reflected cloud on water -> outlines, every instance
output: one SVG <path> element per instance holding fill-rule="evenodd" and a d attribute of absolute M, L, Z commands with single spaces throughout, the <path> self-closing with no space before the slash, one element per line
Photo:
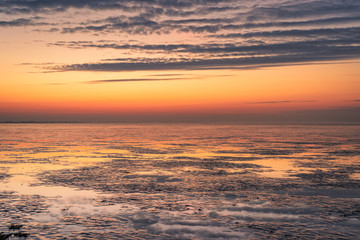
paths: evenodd
<path fill-rule="evenodd" d="M 0 211 L 2 215 L 0 232 L 8 232 L 7 226 L 13 223 L 24 225 L 21 231 L 29 233 L 32 239 L 108 239 L 131 238 L 152 239 L 255 239 L 281 238 L 322 239 L 336 238 L 353 239 L 360 234 L 360 197 L 357 190 L 360 186 L 359 176 L 360 172 L 360 126 L 326 125 L 229 125 L 151 124 L 145 125 L 93 124 L 0 124 Z"/>

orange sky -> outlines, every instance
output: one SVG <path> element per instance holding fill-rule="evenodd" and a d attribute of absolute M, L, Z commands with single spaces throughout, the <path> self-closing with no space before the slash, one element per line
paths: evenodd
<path fill-rule="evenodd" d="M 128 13 L 122 9 L 105 10 L 85 9 L 79 7 L 56 13 L 52 18 L 49 12 L 37 10 L 26 15 L 15 12 L 11 15 L 1 13 L 0 30 L 1 39 L 0 52 L 0 121 L 55 120 L 52 116 L 95 115 L 116 115 L 143 114 L 151 115 L 176 114 L 180 115 L 203 114 L 281 114 L 288 111 L 354 109 L 360 109 L 360 59 L 354 57 L 359 49 L 355 34 L 354 39 L 344 38 L 339 31 L 358 31 L 356 23 L 336 24 L 279 28 L 257 28 L 242 30 L 220 30 L 213 32 L 195 32 L 168 25 L 172 21 L 194 22 L 200 27 L 205 27 L 203 19 L 206 15 L 207 26 L 218 26 L 222 21 L 240 25 L 248 23 L 246 18 L 230 18 L 220 12 L 208 13 L 203 16 L 175 17 L 166 14 L 150 17 L 146 20 L 163 24 L 162 28 L 150 29 L 148 24 L 135 22 L 136 13 Z M 91 32 L 93 22 L 106 22 L 107 31 Z M 249 16 L 252 6 L 248 5 L 248 11 L 232 12 L 235 16 Z M 126 21 L 131 25 L 118 29 L 119 21 Z M 17 26 L 19 19 L 28 19 L 32 22 Z M 87 30 L 75 31 L 78 26 L 89 26 Z M 178 11 L 189 11 L 197 6 L 190 6 Z M 65 29 L 75 28 L 74 33 L 64 33 Z M 299 50 L 291 45 L 297 40 L 299 44 Z M 295 30 L 310 35 L 294 35 Z M 280 15 L 274 21 L 285 22 Z M 289 22 L 299 22 L 299 19 L 285 19 Z M 243 37 L 236 38 L 236 45 L 232 37 L 236 34 Z M 76 10 L 81 13 L 76 17 L 71 13 Z M 11 4 L 1 8 L 15 9 Z M 320 14 L 315 19 L 326 18 Z M 118 118 L 108 120 L 118 122 Z M 211 21 L 216 18 L 220 22 Z M 65 19 L 74 21 L 69 23 Z M 354 50 L 348 49 L 355 46 Z"/>

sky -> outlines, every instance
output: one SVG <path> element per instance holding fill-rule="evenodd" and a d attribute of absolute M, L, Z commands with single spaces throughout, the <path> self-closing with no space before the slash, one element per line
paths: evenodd
<path fill-rule="evenodd" d="M 99 122 L 172 122 L 303 121 L 341 121 L 360 122 L 360 0 L 220 0 L 216 1 L 196 0 L 76 0 L 0 0 L 0 121 L 66 121 Z"/>

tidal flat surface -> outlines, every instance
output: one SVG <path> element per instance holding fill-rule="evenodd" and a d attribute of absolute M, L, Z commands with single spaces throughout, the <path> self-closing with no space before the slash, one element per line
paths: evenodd
<path fill-rule="evenodd" d="M 111 239 L 360 239 L 360 125 L 259 125 L 233 124 L 226 125 L 186 124 L 0 124 L 0 239 Z"/>

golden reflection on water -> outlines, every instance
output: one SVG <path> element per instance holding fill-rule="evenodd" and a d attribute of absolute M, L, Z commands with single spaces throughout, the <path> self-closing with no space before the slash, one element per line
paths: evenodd
<path fill-rule="evenodd" d="M 186 161 L 193 159 L 204 161 L 215 161 L 220 157 L 244 158 L 240 161 L 233 160 L 224 162 L 235 163 L 251 163 L 263 166 L 263 170 L 255 173 L 263 176 L 280 178 L 289 177 L 289 174 L 299 171 L 309 171 L 307 167 L 299 168 L 294 161 L 299 158 L 305 158 L 319 152 L 318 148 L 309 148 L 300 154 L 296 152 L 278 156 L 270 156 L 259 155 L 256 151 L 252 152 L 248 149 L 278 149 L 282 150 L 306 146 L 314 147 L 318 143 L 316 141 L 296 146 L 291 145 L 291 141 L 301 141 L 307 137 L 304 133 L 297 135 L 288 141 L 290 131 L 299 131 L 298 127 L 291 126 L 284 130 L 276 126 L 268 126 L 262 129 L 257 126 L 234 126 L 179 125 L 174 128 L 166 128 L 165 132 L 161 132 L 161 125 L 82 125 L 78 128 L 73 125 L 16 125 L 13 135 L 7 135 L 11 139 L 2 139 L 1 144 L 3 148 L 0 154 L 1 167 L 7 170 L 9 174 L 35 174 L 43 171 L 90 166 L 116 157 L 129 158 L 135 161 L 139 159 L 148 160 L 173 161 L 174 157 Z M 192 171 L 199 168 L 195 167 L 184 166 L 181 170 L 186 171 Z M 360 159 L 356 156 L 345 160 L 357 163 Z M 320 140 L 315 127 L 311 133 Z M 234 173 L 242 169 L 224 169 Z M 9 125 L 3 125 L 2 130 L 6 129 Z M 323 155 L 320 148 L 319 156 Z M 44 129 L 47 134 L 41 134 Z M 253 132 L 258 135 L 252 136 Z M 247 161 L 246 158 L 252 159 Z"/>
<path fill-rule="evenodd" d="M 0 128 L 0 178 L 0 194 L 18 194 L 22 196 L 38 196 L 44 206 L 36 214 L 32 213 L 28 216 L 41 228 L 58 225 L 61 236 L 73 236 L 71 231 L 85 231 L 91 229 L 93 234 L 99 231 L 98 222 L 113 222 L 107 226 L 118 226 L 114 232 L 135 231 L 146 240 L 145 235 L 154 233 L 152 240 L 160 236 L 165 240 L 169 231 L 187 232 L 196 231 L 198 226 L 193 222 L 204 221 L 200 225 L 205 232 L 218 231 L 225 236 L 246 236 L 236 230 L 249 232 L 248 224 L 254 220 L 268 224 L 278 221 L 298 221 L 301 226 L 304 217 L 308 223 L 315 223 L 318 218 L 307 212 L 300 214 L 286 211 L 305 199 L 295 199 L 294 204 L 281 210 L 280 204 L 290 204 L 288 199 L 272 202 L 285 192 L 286 197 L 293 196 L 291 191 L 303 190 L 310 186 L 322 194 L 334 194 L 326 192 L 329 188 L 352 193 L 360 178 L 360 126 L 311 126 L 291 125 L 287 126 L 269 125 L 180 125 L 153 124 L 146 125 L 98 124 L 20 124 L 10 125 L 2 124 Z M 329 205 L 339 206 L 348 209 L 348 205 L 330 201 Z M 15 217 L 20 213 L 27 215 L 20 208 L 12 213 Z M 9 215 L 1 224 L 6 224 L 13 215 Z M 188 225 L 181 225 L 177 220 L 188 221 Z M 312 199 L 308 204 L 314 204 Z"/>

